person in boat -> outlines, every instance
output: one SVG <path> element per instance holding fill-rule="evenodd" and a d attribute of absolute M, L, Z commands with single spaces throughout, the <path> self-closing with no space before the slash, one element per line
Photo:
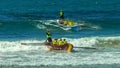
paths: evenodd
<path fill-rule="evenodd" d="M 60 47 L 61 46 L 65 44 L 63 42 L 61 38 L 58 43 Z"/>
<path fill-rule="evenodd" d="M 52 42 L 54 46 L 57 46 L 58 44 L 58 39 L 54 39 Z"/>
<path fill-rule="evenodd" d="M 63 10 L 60 10 L 59 14 L 59 18 L 62 19 L 64 19 L 64 14 Z"/>
<path fill-rule="evenodd" d="M 68 25 L 70 26 L 74 26 L 74 22 L 73 21 L 69 21 Z"/>
<path fill-rule="evenodd" d="M 59 44 L 59 48 L 60 50 L 64 48 L 64 46 L 65 48 L 67 43 L 66 39 L 62 39 L 64 40 L 60 39 L 58 43 Z"/>
<path fill-rule="evenodd" d="M 66 19 L 64 22 L 64 26 L 74 26 L 74 22 L 70 20 Z"/>
<path fill-rule="evenodd" d="M 70 20 L 66 19 L 63 24 L 65 26 L 67 26 L 69 21 Z"/>
<path fill-rule="evenodd" d="M 63 39 L 63 44 L 66 45 L 67 43 L 66 39 Z"/>
<path fill-rule="evenodd" d="M 57 22 L 59 23 L 57 24 L 63 24 L 64 22 L 64 14 L 63 10 L 60 10 L 59 14 L 59 18 Z"/>
<path fill-rule="evenodd" d="M 58 49 L 59 48 L 58 43 L 58 39 L 54 39 L 52 42 L 52 46 L 54 49 Z"/>
<path fill-rule="evenodd" d="M 51 34 L 49 29 L 47 29 L 46 34 L 47 41 L 45 42 L 50 43 L 52 42 Z"/>

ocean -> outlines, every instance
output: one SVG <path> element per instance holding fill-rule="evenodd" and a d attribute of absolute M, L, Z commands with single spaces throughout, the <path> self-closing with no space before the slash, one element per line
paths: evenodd
<path fill-rule="evenodd" d="M 118 0 L 68 0 L 16 0 L 1 0 L 0 3 L 0 68 L 120 68 L 120 1 Z M 70 53 L 60 52 L 56 52 L 48 51 L 46 47 L 43 45 L 36 45 L 38 46 L 31 45 L 25 46 L 20 44 L 23 43 L 43 43 L 46 39 L 46 29 L 50 29 L 52 36 L 53 40 L 55 38 L 64 38 L 75 47 L 86 47 L 97 48 L 95 49 L 73 48 L 73 51 Z M 54 25 L 59 17 L 59 11 L 63 9 L 64 13 L 65 19 L 73 20 L 75 23 L 85 25 L 85 27 L 81 27 L 80 26 L 79 31 L 68 30 L 65 28 L 61 28 L 57 26 L 57 27 Z"/>

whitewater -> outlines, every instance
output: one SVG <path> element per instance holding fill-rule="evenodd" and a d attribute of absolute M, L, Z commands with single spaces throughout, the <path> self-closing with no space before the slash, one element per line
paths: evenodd
<path fill-rule="evenodd" d="M 51 0 L 19 0 L 1 0 L 0 5 L 0 68 L 120 68 L 120 1 L 118 0 L 109 0 L 111 1 L 103 0 L 68 0 L 70 1 L 62 0 Z M 56 38 L 61 39 L 59 38 L 65 39 L 68 41 L 66 42 L 73 44 L 74 47 L 72 52 L 69 53 L 60 51 L 49 51 L 45 45 L 40 43 L 44 43 L 46 39 L 46 29 L 50 29 L 52 35 L 52 39 Z M 65 19 L 73 20 L 75 24 L 80 26 L 78 30 L 79 31 L 74 31 L 69 28 L 67 28 L 61 27 L 56 24 L 57 20 L 59 17 L 59 11 L 62 9 L 64 12 Z M 21 43 L 32 43 L 34 44 L 25 45 L 21 45 Z M 80 48 L 75 48 L 77 47 L 82 47 Z"/>
<path fill-rule="evenodd" d="M 99 49 L 91 49 L 73 48 L 73 50 L 75 50 L 70 53 L 55 52 L 51 52 L 43 45 L 36 45 L 38 46 L 30 45 L 21 45 L 22 42 L 29 43 L 42 43 L 45 41 L 43 40 L 30 40 L 12 41 L 1 41 L 0 44 L 0 59 L 1 65 L 18 65 L 22 66 L 27 65 L 35 66 L 46 65 L 60 65 L 58 66 L 67 65 L 74 65 L 72 66 L 79 65 L 85 65 L 102 64 L 119 64 L 120 59 L 120 52 L 119 47 L 120 43 L 116 43 L 119 42 L 120 42 L 120 37 L 92 37 L 88 38 L 74 39 L 66 38 L 68 41 L 74 45 L 74 47 L 78 46 L 85 47 L 96 47 Z M 112 52 L 111 50 L 112 48 Z M 103 41 L 105 42 L 102 42 Z"/>

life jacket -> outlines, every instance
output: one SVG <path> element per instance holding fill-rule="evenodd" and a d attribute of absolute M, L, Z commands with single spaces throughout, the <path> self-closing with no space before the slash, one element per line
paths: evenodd
<path fill-rule="evenodd" d="M 46 35 L 47 38 L 51 38 L 51 36 L 50 32 L 47 32 Z"/>
<path fill-rule="evenodd" d="M 70 26 L 74 26 L 74 22 L 73 21 L 69 21 L 68 25 Z"/>
<path fill-rule="evenodd" d="M 67 42 L 65 39 L 63 42 L 64 45 L 68 43 Z"/>
<path fill-rule="evenodd" d="M 65 20 L 64 23 L 64 25 L 68 25 L 68 20 Z"/>
<path fill-rule="evenodd" d="M 60 17 L 63 16 L 63 11 L 60 11 Z"/>
<path fill-rule="evenodd" d="M 60 40 L 59 42 L 59 46 L 63 45 L 63 41 Z"/>
<path fill-rule="evenodd" d="M 57 45 L 58 43 L 58 41 L 57 40 L 53 40 L 52 44 L 53 42 L 53 45 Z"/>

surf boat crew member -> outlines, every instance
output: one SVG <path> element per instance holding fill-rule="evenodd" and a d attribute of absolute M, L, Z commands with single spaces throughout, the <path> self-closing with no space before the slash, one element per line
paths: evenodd
<path fill-rule="evenodd" d="M 63 42 L 61 38 L 58 43 L 60 47 L 61 46 L 65 44 Z"/>
<path fill-rule="evenodd" d="M 67 43 L 66 39 L 63 39 L 63 44 L 66 45 Z"/>
<path fill-rule="evenodd" d="M 58 24 L 62 24 L 63 26 L 64 22 L 64 14 L 63 10 L 60 10 L 59 13 L 59 19 L 57 21 Z"/>
<path fill-rule="evenodd" d="M 47 42 L 50 43 L 52 42 L 51 34 L 49 29 L 47 29 L 46 34 Z"/>
<path fill-rule="evenodd" d="M 64 19 L 64 14 L 63 10 L 60 10 L 59 14 L 59 18 L 62 19 Z"/>
<path fill-rule="evenodd" d="M 58 40 L 56 39 L 55 38 L 52 42 L 54 46 L 57 46 L 58 44 Z"/>

